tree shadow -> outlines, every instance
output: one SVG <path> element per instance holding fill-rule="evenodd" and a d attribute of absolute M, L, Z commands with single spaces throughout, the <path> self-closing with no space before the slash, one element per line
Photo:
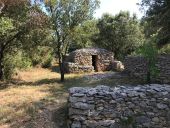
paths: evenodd
<path fill-rule="evenodd" d="M 98 85 L 107 85 L 111 87 L 113 87 L 117 85 L 125 85 L 129 84 L 130 85 L 141 84 L 142 82 L 127 75 L 127 76 L 120 77 L 118 76 L 101 79 L 86 79 L 84 76 L 80 75 L 81 76 L 76 76 L 66 77 L 66 81 L 61 83 L 59 78 L 47 78 L 39 80 L 34 82 L 16 81 L 15 80 L 15 85 L 18 86 L 38 86 L 47 85 L 49 89 L 40 91 L 47 91 L 48 95 L 38 101 L 34 102 L 29 105 L 24 105 L 24 104 L 19 107 L 19 109 L 24 109 L 22 108 L 27 107 L 30 109 L 26 109 L 25 113 L 32 117 L 31 119 L 26 122 L 22 123 L 21 122 L 22 127 L 29 128 L 40 128 L 36 125 L 38 121 L 48 116 L 50 117 L 49 122 L 45 123 L 47 124 L 42 124 L 41 128 L 48 128 L 50 125 L 50 128 L 67 128 L 67 117 L 68 113 L 67 109 L 68 89 L 72 87 L 94 87 Z M 18 122 L 15 122 L 9 127 L 14 128 L 21 127 Z M 34 118 L 34 113 L 36 118 Z M 41 122 L 45 122 L 44 120 Z"/>

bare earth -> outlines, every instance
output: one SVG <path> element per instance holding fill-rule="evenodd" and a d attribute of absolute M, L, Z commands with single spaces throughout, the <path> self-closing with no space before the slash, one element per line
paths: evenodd
<path fill-rule="evenodd" d="M 59 82 L 60 75 L 56 72 L 55 67 L 51 69 L 36 68 L 25 71 L 19 72 L 13 81 L 8 83 L 0 82 L 0 128 L 67 128 L 67 104 L 68 92 L 67 94 L 69 88 L 75 86 L 89 86 L 93 87 L 97 85 L 102 84 L 112 86 L 123 84 L 132 84 L 143 83 L 140 81 L 135 79 L 135 80 L 127 76 L 123 76 L 119 73 L 110 72 L 102 73 L 78 74 L 74 74 L 66 75 L 66 82 L 62 83 Z"/>

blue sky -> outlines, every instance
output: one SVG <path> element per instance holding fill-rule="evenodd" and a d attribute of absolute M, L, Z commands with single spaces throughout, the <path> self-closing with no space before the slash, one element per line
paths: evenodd
<path fill-rule="evenodd" d="M 139 6 L 135 4 L 137 3 L 140 3 L 141 0 L 99 0 L 101 1 L 100 8 L 96 10 L 96 14 L 95 12 L 94 17 L 99 18 L 101 17 L 103 13 L 108 13 L 114 15 L 118 13 L 122 10 L 123 11 L 130 11 L 131 15 L 134 13 L 136 13 L 138 18 L 141 18 L 143 15 L 143 13 L 139 11 Z"/>

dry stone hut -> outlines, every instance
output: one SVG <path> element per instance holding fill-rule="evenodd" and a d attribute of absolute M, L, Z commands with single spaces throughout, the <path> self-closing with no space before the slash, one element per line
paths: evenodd
<path fill-rule="evenodd" d="M 95 72 L 102 71 L 106 71 L 111 70 L 112 66 L 111 66 L 114 59 L 113 53 L 108 51 L 104 49 L 94 48 L 89 48 L 85 49 L 80 49 L 72 52 L 66 57 L 65 66 L 65 72 L 68 73 L 77 73 L 86 72 L 90 72 L 97 71 Z"/>

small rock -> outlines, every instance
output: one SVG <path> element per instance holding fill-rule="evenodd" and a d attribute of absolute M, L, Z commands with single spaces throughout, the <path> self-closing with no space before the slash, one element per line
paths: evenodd
<path fill-rule="evenodd" d="M 165 109 L 169 107 L 165 104 L 158 103 L 157 106 L 159 109 Z"/>
<path fill-rule="evenodd" d="M 155 117 L 151 120 L 154 122 L 158 123 L 159 122 L 159 118 L 157 117 Z"/>

